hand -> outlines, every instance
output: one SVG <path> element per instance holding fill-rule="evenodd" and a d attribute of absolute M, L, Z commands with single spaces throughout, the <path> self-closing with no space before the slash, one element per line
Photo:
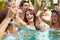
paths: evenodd
<path fill-rule="evenodd" d="M 13 18 L 15 14 L 15 11 L 11 8 L 10 7 L 8 13 L 6 17 Z"/>
<path fill-rule="evenodd" d="M 36 15 L 38 18 L 41 18 L 43 13 L 39 10 Z"/>

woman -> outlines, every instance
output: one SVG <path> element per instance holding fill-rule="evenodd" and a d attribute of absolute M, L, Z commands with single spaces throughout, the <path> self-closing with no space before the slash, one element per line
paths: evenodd
<path fill-rule="evenodd" d="M 34 11 L 31 9 L 27 9 L 25 14 L 24 21 L 19 17 L 21 15 L 17 14 L 17 16 L 16 14 L 15 21 L 18 20 L 18 22 L 22 24 L 27 27 L 35 30 L 35 26 L 36 18 Z M 21 25 L 20 24 L 20 26 L 21 26 Z M 31 27 L 30 28 L 30 26 L 31 26 Z"/>
<path fill-rule="evenodd" d="M 11 8 L 9 9 L 8 14 L 6 13 L 5 16 L 3 17 L 2 15 L 2 20 L 0 20 L 0 22 L 1 24 L 0 24 L 0 38 L 1 40 L 17 40 L 18 39 L 18 32 L 17 32 L 16 27 L 14 27 L 14 25 L 10 23 L 10 21 L 14 16 L 15 15 L 15 11 L 13 11 L 13 9 Z M 4 15 L 4 14 L 3 15 Z M 4 17 L 5 17 L 5 18 Z M 4 20 L 3 20 L 4 19 Z M 1 22 L 2 21 L 2 22 Z"/>
<path fill-rule="evenodd" d="M 35 23 L 36 17 L 34 11 L 30 9 L 27 9 L 25 13 L 24 21 L 20 19 L 21 18 L 17 16 L 19 15 L 16 16 L 17 20 L 19 20 L 19 23 L 23 24 L 21 25 L 20 26 L 18 30 L 21 34 L 22 35 L 24 40 L 36 40 L 35 36 L 36 37 L 37 36 L 37 32 L 35 27 Z M 28 34 L 27 35 L 27 33 L 28 33 Z"/>
<path fill-rule="evenodd" d="M 32 9 L 27 9 L 25 13 L 24 21 L 22 21 L 17 15 L 16 17 L 20 22 L 20 24 L 21 22 L 24 26 L 19 25 L 22 27 L 19 27 L 18 31 L 22 34 L 25 40 L 44 40 L 42 39 L 46 40 L 50 40 L 48 38 L 44 33 L 45 33 L 43 30 L 45 29 L 41 28 L 42 29 L 43 29 L 41 32 L 36 30 L 36 24 L 37 26 L 36 21 L 38 21 L 38 18 L 37 20 L 34 12 Z M 39 35 L 43 34 L 42 35 L 44 34 L 45 37 L 46 36 L 45 38 L 40 38 L 43 37 Z M 24 22 L 24 23 L 23 24 L 23 22 Z M 46 32 L 46 33 L 47 33 L 48 32 Z M 27 35 L 27 33 L 28 33 L 28 34 Z"/>
<path fill-rule="evenodd" d="M 28 9 L 25 14 L 24 20 L 29 28 L 36 30 L 35 29 L 37 28 L 35 28 L 36 16 L 33 10 L 29 9 Z"/>
<path fill-rule="evenodd" d="M 30 9 L 27 9 L 26 14 L 25 12 L 25 17 L 23 18 L 25 18 L 23 22 L 18 16 L 17 14 L 16 17 L 20 24 L 21 22 L 22 26 L 23 24 L 24 26 L 19 27 L 18 31 L 20 32 L 20 36 L 17 37 L 19 38 L 15 37 L 13 34 L 12 35 L 10 31 L 10 35 L 9 35 L 3 40 L 9 40 L 7 39 L 12 40 L 18 40 L 18 39 L 21 40 L 40 40 L 40 35 L 41 35 L 39 31 L 36 31 L 35 26 L 36 26 L 35 22 L 36 24 L 36 17 L 34 11 Z M 46 38 L 45 40 L 47 40 Z M 24 21 L 25 21 L 25 22 L 24 23 Z M 28 33 L 28 34 L 27 35 L 27 33 Z M 44 34 L 44 33 L 43 32 L 43 34 Z M 12 39 L 12 37 L 13 37 L 13 38 Z M 41 38 L 41 40 L 42 40 L 42 39 Z M 17 39 L 16 39 L 16 38 L 17 38 Z"/>
<path fill-rule="evenodd" d="M 0 13 L 0 40 L 3 34 L 4 34 L 5 30 L 7 27 L 7 26 L 11 19 L 8 14 L 6 17 L 6 14 L 8 13 L 3 14 L 5 13 Z M 5 18 L 5 19 L 4 20 L 4 18 Z"/>
<path fill-rule="evenodd" d="M 13 14 L 15 11 L 13 11 L 11 8 L 8 13 L 7 16 L 5 14 L 6 17 L 4 20 L 1 24 L 0 26 L 3 26 L 0 28 L 0 37 L 2 40 L 25 40 L 23 39 L 24 38 L 23 35 L 17 32 L 16 29 L 11 25 L 11 22 L 10 25 L 8 26 L 9 23 L 12 18 L 14 17 L 14 14 Z M 31 18 L 32 18 L 31 21 L 28 21 L 30 22 L 33 23 L 31 24 L 31 29 L 35 30 L 33 19 L 34 20 L 34 16 L 29 14 L 29 16 L 32 16 Z M 29 23 L 29 25 L 26 25 L 26 26 L 29 26 L 29 27 L 26 28 L 27 29 L 30 30 L 30 29 L 28 29 L 30 27 L 30 23 Z M 33 38 L 34 36 L 30 37 Z M 29 20 L 30 18 L 28 17 Z M 5 32 L 5 30 L 7 31 Z M 6 33 L 5 35 L 4 33 Z M 30 33 L 33 34 L 31 33 L 32 31 Z M 32 17 L 33 17 L 33 18 Z M 32 22 L 31 22 L 32 21 Z M 33 25 L 32 24 L 33 24 Z M 33 28 L 32 27 L 33 27 Z M 7 29 L 7 30 L 6 29 Z M 23 30 L 22 30 L 23 31 Z M 25 30 L 26 31 L 26 30 Z M 24 33 L 25 34 L 25 33 Z M 4 35 L 4 36 L 3 35 Z M 20 36 L 19 36 L 20 35 Z M 22 36 L 21 35 L 22 35 Z M 28 39 L 27 39 L 28 40 Z M 31 39 L 30 40 L 31 40 Z"/>
<path fill-rule="evenodd" d="M 40 33 L 40 40 L 49 40 L 49 36 L 48 38 L 49 34 L 49 30 L 50 26 L 43 21 L 40 17 L 42 15 L 38 16 L 40 14 L 39 11 L 37 15 L 36 15 L 38 20 L 36 20 L 36 27 L 38 31 L 39 29 Z M 45 13 L 45 12 L 44 11 L 44 13 Z M 43 13 L 43 15 L 44 15 L 44 14 Z"/>

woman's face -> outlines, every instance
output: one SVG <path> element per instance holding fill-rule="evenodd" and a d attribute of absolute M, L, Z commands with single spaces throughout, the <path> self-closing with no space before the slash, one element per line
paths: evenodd
<path fill-rule="evenodd" d="M 28 22 L 32 22 L 34 19 L 33 13 L 32 13 L 29 11 L 27 11 L 26 13 L 26 17 L 28 21 Z"/>
<path fill-rule="evenodd" d="M 55 23 L 58 21 L 58 15 L 55 13 L 53 13 L 51 19 L 52 17 L 52 22 Z"/>
<path fill-rule="evenodd" d="M 19 17 L 23 20 L 24 19 L 24 15 L 21 13 L 20 12 Z"/>

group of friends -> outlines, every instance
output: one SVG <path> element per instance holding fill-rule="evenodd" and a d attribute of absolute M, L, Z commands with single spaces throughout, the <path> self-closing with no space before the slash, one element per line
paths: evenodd
<path fill-rule="evenodd" d="M 0 40 L 60 40 L 59 37 L 60 39 L 60 23 L 58 19 L 59 19 L 59 18 L 58 14 L 59 16 L 60 14 L 59 15 L 60 11 L 55 9 L 50 11 L 48 10 L 46 6 L 44 6 L 41 8 L 42 9 L 37 11 L 38 5 L 39 7 L 39 1 L 41 0 L 34 0 L 34 5 L 31 4 L 33 3 L 26 1 L 22 1 L 19 6 L 19 8 L 14 5 L 16 4 L 9 2 L 7 3 L 9 4 L 5 3 L 5 10 L 4 11 L 0 13 Z M 57 34 L 53 33 L 57 31 Z"/>

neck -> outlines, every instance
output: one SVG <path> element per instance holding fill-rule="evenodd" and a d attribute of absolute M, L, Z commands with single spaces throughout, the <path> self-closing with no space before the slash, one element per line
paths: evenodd
<path fill-rule="evenodd" d="M 34 26 L 34 22 L 28 22 L 28 24 Z"/>
<path fill-rule="evenodd" d="M 56 25 L 60 23 L 53 23 L 53 26 L 55 24 Z"/>
<path fill-rule="evenodd" d="M 26 10 L 24 9 L 22 9 L 22 10 L 24 14 Z"/>
<path fill-rule="evenodd" d="M 53 27 L 51 28 L 60 29 L 59 24 L 60 23 L 55 23 L 51 26 Z"/>
<path fill-rule="evenodd" d="M 28 28 L 30 28 L 34 30 L 36 30 L 35 25 L 34 27 L 34 22 L 28 22 L 27 26 L 28 24 Z"/>

